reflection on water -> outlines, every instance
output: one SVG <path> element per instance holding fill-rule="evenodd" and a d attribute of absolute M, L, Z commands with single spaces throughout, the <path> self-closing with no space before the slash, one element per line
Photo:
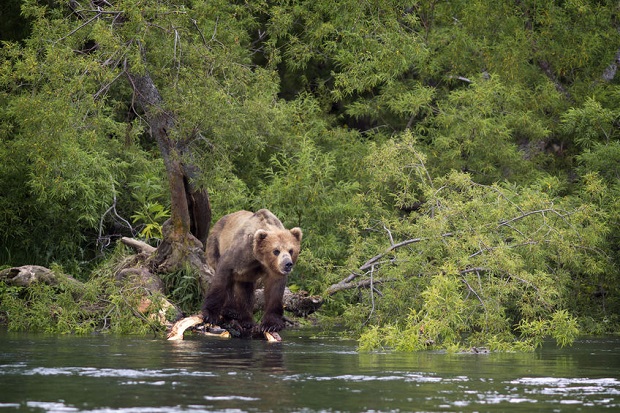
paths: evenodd
<path fill-rule="evenodd" d="M 76 337 L 17 334 L 0 331 L 0 412 L 208 412 L 212 411 L 251 412 L 282 411 L 313 412 L 405 411 L 450 412 L 507 411 L 514 412 L 549 411 L 557 412 L 620 411 L 620 338 L 581 340 L 570 349 L 558 349 L 551 345 L 531 354 L 446 354 L 434 352 L 413 353 L 357 353 L 353 342 L 330 338 L 315 338 L 307 331 L 288 331 L 283 334 L 284 343 L 272 344 L 261 341 L 191 337 L 178 343 L 158 339 L 100 336 Z"/>

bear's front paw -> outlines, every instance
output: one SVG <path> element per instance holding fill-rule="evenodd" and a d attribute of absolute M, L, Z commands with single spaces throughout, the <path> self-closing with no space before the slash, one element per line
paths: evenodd
<path fill-rule="evenodd" d="M 206 324 L 217 325 L 219 324 L 219 315 L 215 314 L 216 313 L 203 312 L 203 317 L 204 321 Z"/>
<path fill-rule="evenodd" d="M 238 320 L 233 319 L 231 320 L 225 320 L 224 325 L 228 328 L 233 329 L 243 334 L 244 333 L 252 332 L 254 330 L 255 324 L 255 323 L 251 321 L 247 321 L 243 322 Z"/>
<path fill-rule="evenodd" d="M 247 331 L 252 331 L 254 328 L 255 327 L 255 323 L 251 320 L 247 320 L 245 321 L 241 321 L 240 324 L 243 329 Z"/>
<path fill-rule="evenodd" d="M 226 307 L 221 311 L 221 316 L 222 318 L 225 322 L 229 322 L 233 320 L 238 320 L 240 319 L 240 315 L 234 308 L 230 307 Z"/>
<path fill-rule="evenodd" d="M 283 319 L 279 317 L 271 316 L 273 317 L 264 317 L 260 325 L 260 332 L 279 332 L 285 327 L 285 323 Z"/>

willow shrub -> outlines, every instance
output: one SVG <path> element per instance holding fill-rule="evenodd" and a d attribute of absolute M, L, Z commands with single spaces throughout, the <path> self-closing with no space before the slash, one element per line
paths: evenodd
<path fill-rule="evenodd" d="M 364 273 L 357 276 L 357 281 L 372 281 L 374 288 L 359 295 L 359 302 L 348 309 L 345 315 L 351 326 L 365 325 L 360 338 L 360 348 L 392 347 L 401 350 L 416 350 L 430 347 L 461 348 L 468 346 L 488 346 L 493 349 L 536 348 L 544 337 L 553 336 L 561 346 L 571 343 L 579 331 L 576 317 L 568 311 L 573 274 L 580 274 L 585 278 L 598 276 L 609 269 L 607 257 L 600 249 L 608 232 L 604 216 L 595 205 L 576 198 L 561 197 L 554 189 L 560 186 L 556 178 L 542 178 L 536 184 L 524 187 L 507 184 L 482 185 L 474 182 L 468 174 L 454 171 L 444 176 L 433 177 L 426 171 L 424 155 L 416 150 L 415 140 L 409 133 L 400 139 L 389 141 L 368 157 L 369 174 L 377 173 L 372 190 L 374 197 L 365 197 L 366 211 L 375 211 L 360 227 L 360 238 L 365 246 L 351 252 L 361 260 L 385 251 Z M 381 205 L 400 205 L 400 212 L 395 215 Z M 395 246 L 407 240 L 406 246 Z"/>
<path fill-rule="evenodd" d="M 81 283 L 66 277 L 59 266 L 51 266 L 59 282 L 53 286 L 42 283 L 35 283 L 27 287 L 10 286 L 0 281 L 0 317 L 10 331 L 28 331 L 61 334 L 87 334 L 95 332 L 108 332 L 120 334 L 140 334 L 159 333 L 163 331 L 163 326 L 159 321 L 142 313 L 137 310 L 142 299 L 147 295 L 151 302 L 147 313 L 154 313 L 160 310 L 164 302 L 162 296 L 150 293 L 138 285 L 115 283 L 113 273 L 116 266 L 126 252 L 123 248 L 117 248 L 113 256 L 93 272 L 90 281 Z"/>

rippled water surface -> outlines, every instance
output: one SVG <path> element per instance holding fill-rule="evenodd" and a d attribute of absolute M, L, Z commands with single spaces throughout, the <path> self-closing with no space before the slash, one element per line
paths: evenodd
<path fill-rule="evenodd" d="M 282 334 L 284 342 L 276 344 L 249 340 L 226 340 L 193 336 L 181 342 L 169 342 L 162 339 L 97 336 L 47 336 L 0 331 L 0 413 L 18 411 L 43 412 L 204 412 L 209 411 L 244 412 L 361 412 L 366 411 L 399 412 L 537 412 L 591 412 L 620 411 L 620 338 L 582 339 L 569 349 L 557 349 L 552 344 L 534 353 L 518 354 L 358 353 L 354 342 L 331 338 L 320 338 L 307 331 L 287 331 Z"/>

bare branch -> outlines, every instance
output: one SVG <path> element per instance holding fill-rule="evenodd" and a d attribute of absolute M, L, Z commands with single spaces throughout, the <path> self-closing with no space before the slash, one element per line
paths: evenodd
<path fill-rule="evenodd" d="M 387 233 L 390 241 L 391 246 L 395 245 L 394 244 L 394 242 L 391 231 L 390 231 L 385 224 L 382 224 L 384 229 Z"/>
<path fill-rule="evenodd" d="M 519 216 L 503 221 L 498 224 L 498 227 L 504 226 L 532 215 L 539 214 L 543 214 L 543 216 L 545 212 L 552 212 L 556 214 L 562 218 L 564 218 L 565 217 L 553 209 L 547 208 L 548 209 L 544 209 L 526 212 Z"/>
<path fill-rule="evenodd" d="M 204 45 L 207 46 L 207 42 L 203 33 L 200 29 L 197 24 L 197 22 L 195 19 L 191 19 L 191 21 L 194 26 L 200 35 L 202 39 Z"/>
<path fill-rule="evenodd" d="M 461 76 L 454 76 L 450 75 L 449 77 L 448 75 L 448 79 L 454 79 L 462 81 L 469 84 L 473 83 L 472 80 L 469 79 L 465 77 Z"/>
<path fill-rule="evenodd" d="M 374 268 L 374 264 L 371 268 L 369 279 L 370 283 L 369 287 L 370 287 L 371 308 L 370 312 L 367 319 L 363 324 L 367 324 L 370 320 L 373 314 L 375 309 L 374 290 L 374 282 L 373 278 Z"/>
<path fill-rule="evenodd" d="M 110 241 L 110 236 L 104 237 L 103 234 L 103 226 L 104 220 L 107 214 L 112 213 L 114 218 L 115 217 L 122 222 L 131 231 L 132 235 L 135 234 L 135 231 L 131 225 L 127 220 L 120 216 L 116 210 L 116 206 L 117 202 L 116 193 L 114 184 L 112 182 L 113 199 L 113 203 L 104 213 L 100 218 L 99 235 L 97 240 L 97 244 L 100 245 L 102 250 L 109 245 Z M 106 242 L 102 242 L 105 238 Z"/>
<path fill-rule="evenodd" d="M 392 245 L 382 253 L 378 254 L 367 261 L 358 269 L 364 271 L 370 269 L 373 265 L 387 254 L 392 251 L 398 248 L 411 244 L 426 240 L 425 238 L 414 238 Z"/>
<path fill-rule="evenodd" d="M 336 284 L 334 284 L 327 289 L 326 294 L 331 296 L 337 292 L 350 289 L 369 288 L 376 286 L 374 285 L 395 281 L 394 277 L 387 279 L 365 279 L 355 283 L 351 282 L 345 283 L 341 282 Z"/>
<path fill-rule="evenodd" d="M 65 39 L 69 37 L 84 27 L 96 20 L 101 16 L 101 13 L 97 13 L 96 15 L 89 19 L 66 35 L 56 41 L 57 42 L 63 41 Z"/>
<path fill-rule="evenodd" d="M 157 248 L 153 247 L 150 245 L 138 240 L 131 238 L 126 237 L 122 237 L 121 240 L 122 243 L 132 248 L 140 253 L 144 253 L 149 255 L 155 252 Z"/>
<path fill-rule="evenodd" d="M 93 96 L 94 100 L 98 100 L 100 96 L 106 94 L 109 89 L 120 77 L 124 75 L 124 71 L 120 71 L 110 82 L 102 86 Z"/>
<path fill-rule="evenodd" d="M 464 277 L 462 277 L 461 280 L 468 288 L 470 292 L 474 294 L 481 304 L 484 309 L 486 314 L 486 306 L 484 302 L 476 291 L 475 291 Z"/>
<path fill-rule="evenodd" d="M 364 272 L 378 265 L 379 261 L 389 253 L 399 248 L 415 243 L 427 240 L 427 238 L 415 238 L 406 240 L 396 244 L 393 244 L 382 253 L 378 254 L 367 261 L 358 270 Z M 361 281 L 358 283 L 350 283 L 361 274 L 357 272 L 353 272 L 343 280 L 331 286 L 327 289 L 327 294 L 331 295 L 341 290 L 349 289 L 358 287 L 367 286 L 367 281 Z M 454 233 L 446 233 L 441 235 L 444 237 L 452 236 Z M 375 281 L 376 283 L 380 281 Z"/>

